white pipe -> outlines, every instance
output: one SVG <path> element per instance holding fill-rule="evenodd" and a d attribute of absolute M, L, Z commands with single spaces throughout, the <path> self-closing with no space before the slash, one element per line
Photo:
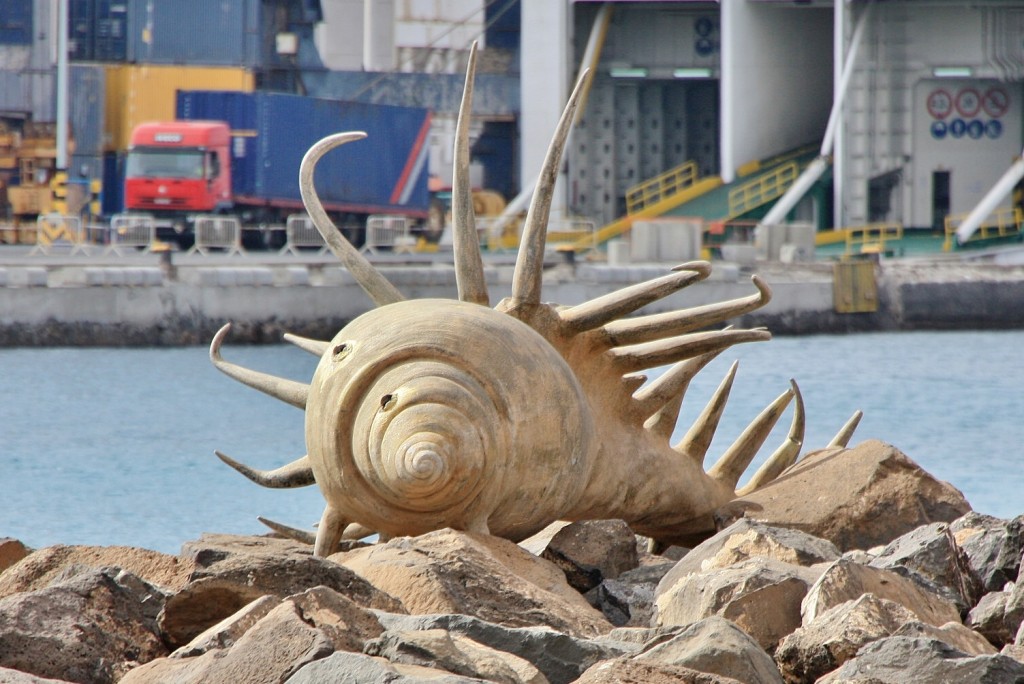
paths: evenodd
<path fill-rule="evenodd" d="M 852 74 L 857 54 L 872 5 L 869 0 L 868 5 L 859 17 L 843 67 L 838 91 L 835 97 L 819 154 L 775 204 L 769 210 L 758 226 L 779 224 L 827 169 L 829 164 L 828 158 L 834 144 L 836 126 L 841 113 L 842 105 Z"/>
<path fill-rule="evenodd" d="M 978 229 L 984 220 L 989 217 L 1005 197 L 1009 196 L 1015 186 L 1024 176 L 1024 150 L 1022 154 L 972 210 L 957 229 L 956 236 L 958 244 L 964 244 Z"/>
<path fill-rule="evenodd" d="M 63 171 L 68 169 L 68 131 L 69 127 L 68 84 L 68 41 L 69 17 L 68 0 L 58 0 L 58 18 L 56 80 L 56 161 L 57 169 Z"/>

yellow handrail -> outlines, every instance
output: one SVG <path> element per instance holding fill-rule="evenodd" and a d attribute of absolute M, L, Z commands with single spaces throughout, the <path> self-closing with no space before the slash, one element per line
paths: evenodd
<path fill-rule="evenodd" d="M 799 163 L 791 161 L 753 180 L 733 188 L 729 193 L 728 199 L 729 213 L 730 218 L 739 216 L 770 201 L 782 195 L 799 175 Z"/>
<path fill-rule="evenodd" d="M 683 190 L 693 185 L 698 176 L 698 168 L 696 162 L 688 161 L 683 164 L 629 188 L 626 193 L 627 214 L 635 214 L 647 207 Z"/>
<path fill-rule="evenodd" d="M 861 226 L 845 228 L 845 254 L 849 255 L 854 253 L 855 247 L 859 253 L 884 253 L 886 241 L 902 240 L 903 236 L 903 224 L 898 222 L 879 222 Z"/>
<path fill-rule="evenodd" d="M 1022 223 L 1024 223 L 1024 211 L 1019 207 L 999 209 L 992 213 L 982 225 L 968 238 L 967 242 L 979 241 L 989 239 L 1019 236 L 1022 232 Z M 955 243 L 954 237 L 958 228 L 968 215 L 968 213 L 945 216 L 945 238 L 943 246 L 943 251 L 951 251 Z"/>

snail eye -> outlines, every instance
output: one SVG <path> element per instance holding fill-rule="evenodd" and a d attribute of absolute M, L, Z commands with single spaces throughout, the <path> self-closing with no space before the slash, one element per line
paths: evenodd
<path fill-rule="evenodd" d="M 389 410 L 394 404 L 397 400 L 396 394 L 389 393 L 382 396 L 380 401 L 380 405 L 382 410 Z"/>
<path fill-rule="evenodd" d="M 350 343 L 342 343 L 335 346 L 332 350 L 332 356 L 335 361 L 339 361 L 343 359 L 351 352 L 352 346 Z"/>

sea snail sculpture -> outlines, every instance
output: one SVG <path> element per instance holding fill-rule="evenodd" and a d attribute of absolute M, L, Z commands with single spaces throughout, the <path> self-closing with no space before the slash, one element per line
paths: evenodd
<path fill-rule="evenodd" d="M 688 382 L 711 360 L 732 344 L 770 339 L 766 330 L 707 329 L 766 304 L 771 294 L 767 285 L 754 275 L 755 293 L 745 298 L 666 313 L 628 317 L 643 306 L 705 279 L 711 271 L 708 262 L 683 263 L 666 275 L 571 307 L 541 303 L 541 287 L 547 220 L 559 161 L 582 89 L 577 83 L 555 132 L 525 222 L 510 295 L 490 309 L 470 194 L 468 132 L 476 49 L 471 54 L 456 135 L 453 189 L 453 238 L 459 300 L 432 299 L 409 301 L 334 228 L 313 188 L 313 168 L 325 152 L 365 135 L 345 132 L 322 139 L 307 152 L 300 167 L 300 186 L 307 210 L 329 246 L 377 306 L 354 320 L 327 342 L 286 335 L 286 339 L 321 357 L 310 384 L 265 375 L 224 361 L 220 349 L 230 326 L 221 329 L 210 344 L 213 365 L 237 380 L 305 410 L 306 455 L 276 470 L 258 471 L 217 452 L 220 459 L 267 488 L 318 485 L 327 503 L 315 534 L 265 521 L 287 535 L 313 542 L 315 555 L 329 555 L 342 539 L 378 533 L 383 539 L 449 527 L 521 540 L 557 520 L 622 519 L 658 544 L 691 543 L 714 532 L 713 511 L 738 496 L 764 486 L 796 461 L 803 442 L 805 411 L 795 382 L 757 417 L 706 473 L 702 465 L 732 385 L 736 363 L 680 443 L 669 445 Z M 791 400 L 796 400 L 788 438 L 739 492 L 735 486 Z M 859 417 L 858 411 L 832 442 L 845 446 Z M 649 384 L 641 372 L 671 364 L 670 368 Z"/>

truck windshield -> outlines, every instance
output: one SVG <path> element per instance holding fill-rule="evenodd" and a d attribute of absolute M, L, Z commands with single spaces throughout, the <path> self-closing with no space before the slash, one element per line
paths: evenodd
<path fill-rule="evenodd" d="M 202 151 L 197 149 L 137 149 L 129 151 L 126 168 L 126 177 L 133 178 L 163 178 L 202 179 L 204 175 L 204 156 Z"/>

